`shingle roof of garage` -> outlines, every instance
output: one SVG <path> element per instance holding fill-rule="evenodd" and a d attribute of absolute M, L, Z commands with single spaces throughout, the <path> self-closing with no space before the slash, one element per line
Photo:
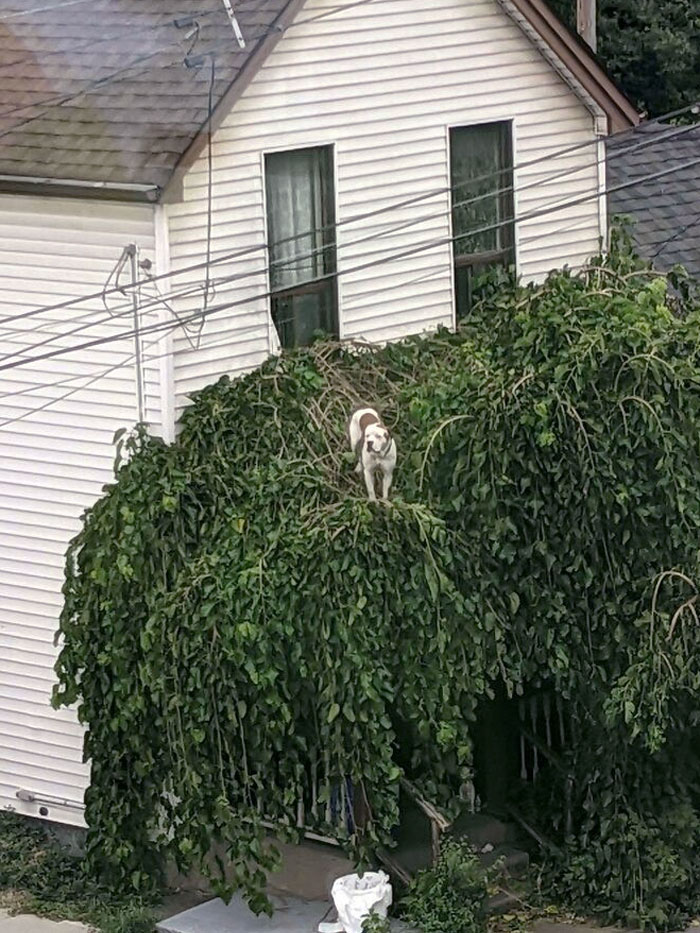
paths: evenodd
<path fill-rule="evenodd" d="M 305 0 L 236 0 L 234 7 L 248 46 L 241 52 L 221 0 L 1 0 L 0 11 L 0 188 L 17 187 L 40 179 L 109 185 L 124 191 L 128 186 L 151 187 L 154 198 L 177 171 L 182 173 L 201 146 L 207 124 L 211 50 L 216 50 L 216 76 L 212 97 L 215 129 Z M 499 0 L 546 53 L 551 52 L 572 80 L 579 82 L 608 115 L 612 128 L 636 124 L 638 116 L 586 47 L 570 34 L 542 0 Z M 176 26 L 177 19 L 198 21 L 199 33 L 188 38 L 189 29 Z M 203 59 L 199 67 L 187 68 L 184 63 L 193 44 L 193 54 Z M 357 0 L 347 0 L 348 9 L 357 5 Z"/>
<path fill-rule="evenodd" d="M 248 45 L 241 52 L 221 0 L 90 0 L 6 0 L 0 14 L 0 174 L 162 186 L 207 119 L 211 60 L 207 58 L 197 67 L 189 68 L 183 63 L 195 37 L 186 38 L 190 28 L 177 28 L 175 20 L 196 15 L 200 31 L 192 54 L 216 48 L 216 76 L 212 102 L 215 106 L 289 6 L 292 0 L 242 0 L 234 8 Z"/>
<path fill-rule="evenodd" d="M 633 220 L 632 235 L 642 255 L 660 267 L 667 269 L 680 262 L 693 275 L 700 278 L 700 123 L 690 126 L 670 127 L 666 125 L 652 124 L 636 129 L 634 136 L 608 145 L 609 158 L 608 165 L 609 209 L 612 214 L 628 216 Z M 643 181 L 646 176 L 661 174 L 659 178 Z M 626 186 L 615 191 L 616 186 Z M 649 145 L 642 145 L 647 138 Z"/>

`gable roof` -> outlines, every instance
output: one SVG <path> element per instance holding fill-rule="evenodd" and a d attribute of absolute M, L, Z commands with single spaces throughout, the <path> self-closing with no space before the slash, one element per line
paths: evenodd
<path fill-rule="evenodd" d="M 43 184 L 54 193 L 75 193 L 76 189 L 90 194 L 155 200 L 179 167 L 180 174 L 206 144 L 212 57 L 206 53 L 215 49 L 214 83 L 211 88 L 212 128 L 218 127 L 305 0 L 238 0 L 234 8 L 247 45 L 240 50 L 222 0 L 36 0 L 5 0 L 0 17 L 0 190 L 35 191 Z M 607 115 L 612 129 L 638 122 L 637 113 L 585 47 L 577 42 L 541 0 L 498 0 L 517 9 L 517 18 L 526 20 L 530 38 L 546 47 Z"/>
<path fill-rule="evenodd" d="M 603 111 L 607 118 L 607 132 L 616 133 L 638 124 L 642 118 L 635 106 L 617 85 L 583 39 L 569 28 L 553 11 L 546 0 L 498 0 L 501 4 L 532 38 L 550 62 L 575 89 L 579 90 Z"/>
<path fill-rule="evenodd" d="M 610 214 L 631 217 L 633 222 L 631 233 L 641 254 L 660 268 L 667 269 L 680 262 L 691 275 L 700 279 L 700 123 L 688 127 L 651 124 L 639 128 L 632 137 L 608 142 L 608 166 L 609 210 Z M 648 176 L 656 174 L 662 177 L 644 181 Z M 617 191 L 613 190 L 620 185 L 626 186 Z"/>
<path fill-rule="evenodd" d="M 236 3 L 236 16 L 247 42 L 246 50 L 240 50 L 222 0 L 88 0 L 67 4 L 58 0 L 7 0 L 0 16 L 0 175 L 21 176 L 100 183 L 121 187 L 138 186 L 164 187 L 180 159 L 207 121 L 211 72 L 209 56 L 189 68 L 184 63 L 191 49 L 193 59 L 208 49 L 217 50 L 212 104 L 216 106 L 232 83 L 240 78 L 268 37 L 277 33 L 293 0 L 246 0 Z M 181 25 L 197 17 L 199 34 L 188 37 L 192 25 Z M 37 7 L 26 15 L 14 15 Z"/>

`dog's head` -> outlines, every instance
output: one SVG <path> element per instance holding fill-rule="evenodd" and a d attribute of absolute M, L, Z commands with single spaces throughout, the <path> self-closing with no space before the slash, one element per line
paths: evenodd
<path fill-rule="evenodd" d="M 364 443 L 366 450 L 379 456 L 383 456 L 388 452 L 392 439 L 389 431 L 382 423 L 375 423 L 368 426 L 365 431 L 364 438 Z"/>

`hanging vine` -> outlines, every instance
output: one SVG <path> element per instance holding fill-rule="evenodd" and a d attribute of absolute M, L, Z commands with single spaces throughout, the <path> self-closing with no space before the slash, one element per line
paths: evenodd
<path fill-rule="evenodd" d="M 464 329 L 383 347 L 320 345 L 273 360 L 240 381 L 221 380 L 200 393 L 184 414 L 178 441 L 169 447 L 140 431 L 124 436 L 115 482 L 90 511 L 68 554 L 56 703 L 78 703 L 93 773 L 87 804 L 90 862 L 107 876 L 142 886 L 170 856 L 182 866 L 205 863 L 223 895 L 242 888 L 255 909 L 265 909 L 264 874 L 278 863 L 268 825 L 286 838 L 298 836 L 298 821 L 336 836 L 360 859 L 387 842 L 397 818 L 399 780 L 405 771 L 432 796 L 448 803 L 471 770 L 471 728 L 478 700 L 501 680 L 512 693 L 544 680 L 568 701 L 587 743 L 571 751 L 578 837 L 560 841 L 572 855 L 555 876 L 564 897 L 594 900 L 602 886 L 601 864 L 580 868 L 581 846 L 592 841 L 637 887 L 606 881 L 606 914 L 644 917 L 661 926 L 689 906 L 678 884 L 699 835 L 687 820 L 685 841 L 661 820 L 650 832 L 657 844 L 679 851 L 677 871 L 662 879 L 647 857 L 612 840 L 609 810 L 642 821 L 660 780 L 669 784 L 674 750 L 695 726 L 689 708 L 680 719 L 654 698 L 655 678 L 647 674 L 648 691 L 636 695 L 630 673 L 648 641 L 647 623 L 654 577 L 670 568 L 696 578 L 700 524 L 700 316 L 686 299 L 681 317 L 670 313 L 666 280 L 649 272 L 623 246 L 579 274 L 555 273 L 541 287 L 491 287 Z M 400 457 L 395 496 L 390 505 L 367 503 L 346 452 L 345 421 L 352 406 L 375 403 L 397 435 Z M 360 800 L 368 818 L 363 828 L 327 819 L 340 787 Z M 553 783 L 545 821 L 555 833 L 564 793 Z M 696 814 L 691 782 L 672 774 L 681 805 Z M 670 585 L 657 594 L 655 613 L 671 613 L 679 592 Z M 675 676 L 664 681 L 667 692 L 679 689 Z"/>

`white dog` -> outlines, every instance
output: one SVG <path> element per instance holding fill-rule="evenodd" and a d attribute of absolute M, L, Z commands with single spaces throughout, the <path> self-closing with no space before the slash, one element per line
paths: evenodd
<path fill-rule="evenodd" d="M 351 417 L 348 427 L 349 440 L 351 448 L 357 455 L 356 473 L 363 473 L 369 499 L 376 502 L 376 475 L 379 471 L 382 476 L 382 498 L 387 499 L 392 482 L 393 474 L 397 459 L 397 449 L 396 444 L 389 431 L 382 422 L 378 413 L 373 408 L 363 408 L 355 411 Z"/>

